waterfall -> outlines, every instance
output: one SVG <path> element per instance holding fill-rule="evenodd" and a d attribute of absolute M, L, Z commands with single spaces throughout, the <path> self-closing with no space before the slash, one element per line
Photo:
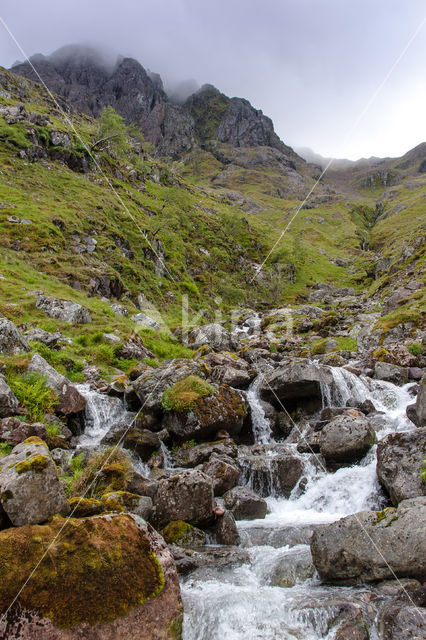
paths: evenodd
<path fill-rule="evenodd" d="M 262 408 L 258 391 L 263 379 L 263 375 L 259 373 L 250 386 L 247 392 L 247 397 L 251 410 L 251 418 L 254 440 L 256 444 L 269 444 L 273 442 L 272 434 L 269 421 L 266 417 L 263 408 Z"/>
<path fill-rule="evenodd" d="M 111 426 L 123 419 L 131 420 L 135 414 L 126 411 L 123 401 L 119 398 L 102 394 L 95 390 L 88 384 L 76 384 L 78 390 L 85 398 L 87 402 L 85 409 L 84 421 L 85 425 L 84 433 L 79 437 L 79 446 L 90 447 L 98 445 Z"/>
<path fill-rule="evenodd" d="M 170 453 L 167 447 L 163 441 L 161 439 L 160 444 L 160 449 L 162 454 L 163 460 L 163 468 L 166 469 L 172 469 L 174 465 L 173 464 L 172 458 Z"/>

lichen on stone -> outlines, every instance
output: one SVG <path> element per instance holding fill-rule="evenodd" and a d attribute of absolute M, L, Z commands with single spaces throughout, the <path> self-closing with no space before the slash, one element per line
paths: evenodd
<path fill-rule="evenodd" d="M 36 454 L 24 461 L 19 462 L 15 464 L 15 469 L 18 474 L 27 473 L 25 472 L 33 471 L 37 472 L 42 471 L 49 466 L 49 460 L 46 455 Z"/>

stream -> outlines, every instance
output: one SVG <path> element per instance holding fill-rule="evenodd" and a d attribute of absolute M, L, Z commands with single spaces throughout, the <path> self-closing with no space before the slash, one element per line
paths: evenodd
<path fill-rule="evenodd" d="M 313 464 L 314 456 L 297 452 L 296 444 L 275 444 L 258 395 L 261 373 L 248 389 L 247 395 L 251 408 L 254 442 L 267 450 L 265 459 L 273 462 L 274 456 L 280 455 L 280 447 L 300 458 L 304 472 L 303 490 L 298 484 L 287 498 L 280 496 L 274 482 L 272 463 L 267 496 L 268 513 L 264 520 L 237 521 L 242 546 L 247 552 L 249 561 L 241 565 L 198 568 L 180 581 L 185 610 L 183 632 L 183 640 L 333 640 L 342 614 L 349 609 L 361 610 L 369 625 L 370 640 L 379 640 L 375 624 L 376 608 L 373 601 L 383 601 L 384 596 L 371 586 L 347 587 L 323 586 L 316 574 L 311 558 L 309 540 L 314 528 L 365 509 L 380 509 L 384 502 L 376 475 L 376 446 L 356 465 L 341 468 L 331 474 L 318 463 Z M 410 384 L 398 387 L 390 383 L 357 376 L 344 369 L 331 367 L 334 383 L 331 389 L 323 389 L 323 405 L 344 406 L 350 397 L 362 401 L 369 399 L 383 415 L 376 427 L 378 440 L 394 431 L 406 431 L 415 428 L 406 417 L 405 408 L 412 400 L 409 390 Z M 79 385 L 79 390 L 87 399 L 85 433 L 79 438 L 79 447 L 96 447 L 110 426 L 119 420 L 131 416 L 120 399 L 106 396 L 90 389 L 89 385 Z M 252 486 L 251 474 L 243 471 L 241 484 Z M 165 468 L 173 465 L 168 451 L 164 446 Z M 145 475 L 150 471 L 141 462 L 137 469 Z"/>

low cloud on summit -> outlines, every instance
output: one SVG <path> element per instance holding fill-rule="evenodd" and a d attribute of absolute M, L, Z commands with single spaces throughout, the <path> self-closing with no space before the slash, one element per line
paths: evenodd
<path fill-rule="evenodd" d="M 146 68 L 161 75 L 165 88 L 174 100 L 180 101 L 203 84 L 212 83 L 229 96 L 244 97 L 273 119 L 276 131 L 286 143 L 296 147 L 308 147 L 325 156 L 357 158 L 361 156 L 398 156 L 425 140 L 426 87 L 424 81 L 426 62 L 426 24 L 412 42 L 349 139 L 347 133 L 359 117 L 424 18 L 424 3 L 420 0 L 403 3 L 398 0 L 268 0 L 218 0 L 214 3 L 197 0 L 165 0 L 160 3 L 131 0 L 113 3 L 108 0 L 75 1 L 71 4 L 61 1 L 41 0 L 37 3 L 22 0 L 19 5 L 11 3 L 4 6 L 0 14 L 27 55 L 47 54 L 69 43 L 82 43 L 100 49 L 110 62 L 120 55 L 135 57 Z M 24 57 L 1 24 L 0 64 L 8 67 Z"/>

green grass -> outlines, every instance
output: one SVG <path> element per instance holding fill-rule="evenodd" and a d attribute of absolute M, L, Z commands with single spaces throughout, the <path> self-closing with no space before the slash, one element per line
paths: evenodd
<path fill-rule="evenodd" d="M 165 411 L 177 411 L 184 412 L 191 411 L 194 407 L 199 399 L 210 395 L 215 392 L 215 388 L 196 375 L 191 375 L 186 378 L 178 382 L 163 393 L 162 400 L 162 406 Z"/>
<path fill-rule="evenodd" d="M 56 395 L 46 384 L 46 378 L 37 372 L 32 372 L 21 375 L 7 375 L 7 381 L 10 387 L 26 411 L 29 422 L 43 422 L 46 413 L 52 413 L 54 408 L 58 401 Z"/>

